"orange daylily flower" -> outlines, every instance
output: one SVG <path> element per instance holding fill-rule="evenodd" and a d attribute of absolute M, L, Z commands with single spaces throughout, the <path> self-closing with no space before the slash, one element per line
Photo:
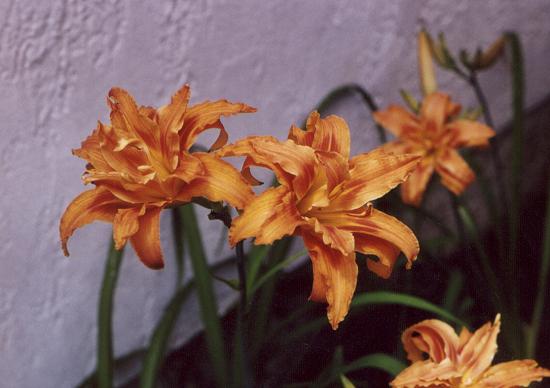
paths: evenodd
<path fill-rule="evenodd" d="M 404 370 L 391 382 L 391 386 L 397 388 L 438 387 L 504 388 L 517 387 L 525 387 L 534 381 L 540 381 L 544 377 L 550 377 L 550 370 L 539 367 L 535 360 L 517 360 L 498 364 L 491 366 L 495 354 L 497 350 L 497 338 L 500 328 L 500 315 L 497 315 L 493 324 L 488 322 L 472 334 L 465 327 L 458 336 L 450 325 L 438 320 L 425 320 L 408 328 L 402 335 L 402 340 L 408 358 L 413 364 Z M 426 354 L 428 359 L 423 359 Z"/>
<path fill-rule="evenodd" d="M 83 179 L 85 183 L 93 183 L 96 188 L 84 192 L 75 198 L 67 208 L 60 221 L 60 235 L 64 253 L 68 256 L 67 241 L 76 229 L 97 220 L 113 223 L 113 233 L 116 249 L 121 249 L 129 239 L 139 257 L 145 265 L 151 268 L 163 268 L 163 257 L 160 244 L 159 225 L 160 213 L 163 208 L 190 202 L 193 197 L 204 197 L 212 201 L 226 201 L 234 207 L 241 208 L 253 198 L 253 193 L 247 182 L 237 170 L 211 153 L 189 151 L 200 133 L 211 128 L 218 128 L 220 133 L 212 148 L 219 148 L 227 142 L 228 135 L 219 119 L 223 116 L 256 111 L 245 104 L 222 100 L 189 106 L 190 88 L 186 84 L 172 98 L 171 103 L 158 109 L 137 105 L 131 95 L 121 88 L 111 88 L 107 101 L 111 109 L 109 126 L 98 121 L 98 126 L 82 144 L 82 148 L 72 151 L 75 155 L 88 161 Z"/>
<path fill-rule="evenodd" d="M 401 187 L 401 195 L 404 202 L 412 205 L 419 206 L 428 183 L 434 171 L 440 175 L 442 184 L 456 195 L 460 195 L 475 178 L 475 174 L 458 152 L 457 148 L 468 147 L 480 147 L 489 145 L 489 139 L 496 134 L 490 127 L 475 121 L 464 119 L 453 119 L 461 110 L 460 105 L 453 103 L 448 95 L 440 92 L 435 92 L 425 96 L 418 116 L 400 106 L 392 105 L 385 110 L 381 110 L 374 113 L 374 120 L 395 135 L 398 139 L 387 143 L 383 147 L 386 152 L 401 153 L 414 153 L 422 157 L 415 171 Z"/>
<path fill-rule="evenodd" d="M 418 242 L 412 231 L 397 219 L 373 208 L 369 201 L 379 198 L 403 181 L 415 167 L 419 157 L 412 155 L 386 155 L 377 150 L 350 158 L 350 135 L 348 126 L 342 118 L 332 115 L 322 120 L 317 112 L 313 112 L 308 119 L 305 132 L 293 125 L 287 141 L 281 142 L 272 137 L 250 137 L 223 148 L 220 153 L 225 156 L 247 156 L 243 166 L 243 175 L 254 181 L 250 173 L 250 166 L 256 165 L 272 169 L 280 183 L 279 187 L 269 189 L 252 200 L 245 208 L 240 216 L 234 219 L 229 234 L 230 243 L 234 245 L 243 239 L 255 237 L 255 244 L 268 244 L 287 235 L 297 235 L 303 238 L 313 264 L 313 285 L 310 299 L 328 303 L 328 318 L 334 330 L 347 314 L 356 285 L 358 269 L 355 261 L 356 252 L 377 256 L 379 261 L 368 259 L 367 265 L 370 270 L 385 278 L 389 277 L 400 251 L 405 253 L 409 268 L 419 252 Z"/>

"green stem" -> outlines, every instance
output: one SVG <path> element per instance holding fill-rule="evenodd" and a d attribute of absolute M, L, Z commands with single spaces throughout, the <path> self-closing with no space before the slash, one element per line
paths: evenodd
<path fill-rule="evenodd" d="M 113 363 L 112 324 L 113 302 L 120 267 L 123 255 L 123 250 L 116 250 L 114 241 L 111 241 L 108 257 L 106 262 L 100 294 L 98 317 L 98 324 L 97 373 L 97 379 L 98 387 L 103 388 L 111 388 L 113 385 L 113 376 L 114 372 Z"/>
<path fill-rule="evenodd" d="M 541 263 L 538 282 L 538 291 L 533 311 L 531 322 L 531 329 L 527 340 L 526 351 L 526 356 L 529 358 L 535 358 L 536 354 L 537 341 L 545 303 L 545 298 L 548 294 L 547 285 L 549 269 L 550 269 L 550 179 L 549 179 L 547 191 L 546 211 Z"/>
<path fill-rule="evenodd" d="M 176 263 L 176 289 L 180 286 L 183 279 L 184 271 L 184 246 L 183 239 L 184 241 L 181 216 L 179 212 L 178 208 L 171 208 L 172 216 L 172 224 Z"/>
<path fill-rule="evenodd" d="M 243 312 L 243 319 L 246 310 L 247 312 L 247 292 L 246 269 L 246 259 L 244 251 L 244 241 L 239 241 L 236 246 L 236 252 L 238 272 L 239 279 L 240 299 L 240 307 Z"/>
<path fill-rule="evenodd" d="M 522 155 L 523 125 L 524 90 L 523 71 L 523 64 L 521 44 L 516 34 L 507 32 L 506 36 L 511 49 L 511 63 L 513 104 L 513 130 L 512 137 L 513 149 L 512 156 L 511 181 L 512 193 L 510 211 L 510 239 L 509 256 L 507 270 L 507 275 L 508 285 L 511 291 L 511 297 L 512 311 L 516 314 L 518 321 L 520 308 L 519 303 L 518 292 L 519 284 L 517 276 L 519 272 L 518 243 L 519 233 L 521 182 Z"/>
<path fill-rule="evenodd" d="M 193 204 L 188 204 L 179 208 L 183 219 L 186 232 L 185 235 L 189 249 L 191 262 L 193 268 L 195 284 L 196 284 L 202 321 L 205 327 L 205 334 L 207 345 L 214 368 L 214 375 L 217 385 L 221 387 L 226 386 L 227 376 L 227 365 L 225 357 L 225 350 L 220 322 L 217 312 L 217 305 L 212 283 L 212 278 L 207 263 L 206 255 L 204 251 L 201 234 L 198 225 Z"/>

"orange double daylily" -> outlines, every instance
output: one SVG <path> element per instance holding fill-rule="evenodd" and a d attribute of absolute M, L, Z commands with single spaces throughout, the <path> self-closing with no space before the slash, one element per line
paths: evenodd
<path fill-rule="evenodd" d="M 425 97 L 418 116 L 400 106 L 392 105 L 387 109 L 374 112 L 374 120 L 399 138 L 383 145 L 385 151 L 398 154 L 403 153 L 414 153 L 422 157 L 415 171 L 401 187 L 401 194 L 404 202 L 412 205 L 419 206 L 428 183 L 434 171 L 440 175 L 442 184 L 455 194 L 459 196 L 475 178 L 475 174 L 458 152 L 457 148 L 489 146 L 489 139 L 496 134 L 491 128 L 478 122 L 466 119 L 453 119 L 460 111 L 460 105 L 453 103 L 448 95 L 438 92 L 433 92 Z"/>
<path fill-rule="evenodd" d="M 335 330 L 347 313 L 356 285 L 358 269 L 355 258 L 355 252 L 378 256 L 378 262 L 370 258 L 367 262 L 368 268 L 386 279 L 390 274 L 400 251 L 405 253 L 409 268 L 419 252 L 418 242 L 412 231 L 397 219 L 373 208 L 370 201 L 380 197 L 403 181 L 416 166 L 418 157 L 413 155 L 387 155 L 377 150 L 350 158 L 350 139 L 349 128 L 342 118 L 333 115 L 322 120 L 315 111 L 309 116 L 305 131 L 293 126 L 290 131 L 288 140 L 281 142 L 272 137 L 250 137 L 223 148 L 220 153 L 225 156 L 246 156 L 242 173 L 251 180 L 250 167 L 254 165 L 272 169 L 280 183 L 279 187 L 269 189 L 252 200 L 244 209 L 243 213 L 235 219 L 229 233 L 229 238 L 232 245 L 246 238 L 255 237 L 255 244 L 268 244 L 287 235 L 298 235 L 303 238 L 313 264 L 313 285 L 310 299 L 328 303 L 328 319 Z"/>
<path fill-rule="evenodd" d="M 81 148 L 73 151 L 75 155 L 89 161 L 83 179 L 85 183 L 93 183 L 96 187 L 77 196 L 67 208 L 61 219 L 60 232 L 63 251 L 68 255 L 67 242 L 75 229 L 97 220 L 113 223 L 113 236 L 116 248 L 121 249 L 129 239 L 139 257 L 149 268 L 163 268 L 163 257 L 160 244 L 159 226 L 160 212 L 165 207 L 190 202 L 193 197 L 204 197 L 213 201 L 226 201 L 235 207 L 241 208 L 252 199 L 253 193 L 246 181 L 236 169 L 213 154 L 201 152 L 189 152 L 198 135 L 209 128 L 217 128 L 221 133 L 211 148 L 219 148 L 227 142 L 227 134 L 219 118 L 223 116 L 256 111 L 243 103 L 233 103 L 223 100 L 188 106 L 190 95 L 189 85 L 185 85 L 172 98 L 171 103 L 158 109 L 137 105 L 129 93 L 119 88 L 111 89 L 107 100 L 111 110 L 110 118 L 111 126 L 99 122 L 97 127 L 83 143 Z"/>
<path fill-rule="evenodd" d="M 517 387 L 525 387 L 534 381 L 540 381 L 544 377 L 550 377 L 550 370 L 539 367 L 535 360 L 517 360 L 498 364 L 491 366 L 495 354 L 497 350 L 497 336 L 500 329 L 500 315 L 497 315 L 494 323 L 487 323 L 472 334 L 464 327 L 458 337 L 455 331 L 447 323 L 437 320 L 426 320 L 412 326 L 405 331 L 402 336 L 402 341 L 408 358 L 413 364 L 405 369 L 391 382 L 391 386 L 397 388 L 438 387 L 504 388 Z M 428 359 L 423 359 L 426 354 Z"/>

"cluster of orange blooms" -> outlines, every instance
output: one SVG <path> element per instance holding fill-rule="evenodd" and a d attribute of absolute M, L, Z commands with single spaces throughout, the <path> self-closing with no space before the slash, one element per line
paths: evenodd
<path fill-rule="evenodd" d="M 407 268 L 411 267 L 419 252 L 418 240 L 410 229 L 397 219 L 374 208 L 372 202 L 400 184 L 403 202 L 418 206 L 432 173 L 437 172 L 443 185 L 458 196 L 474 180 L 474 174 L 456 150 L 461 147 L 485 146 L 494 134 L 492 129 L 475 121 L 456 118 L 461 108 L 445 94 L 433 90 L 426 95 L 418 115 L 396 105 L 375 113 L 374 119 L 398 138 L 367 153 L 350 157 L 350 131 L 345 121 L 339 116 L 321 117 L 316 111 L 309 115 L 305 130 L 292 125 L 285 142 L 270 136 L 251 136 L 227 145 L 228 135 L 220 120 L 224 116 L 256 111 L 249 105 L 222 100 L 189 105 L 190 89 L 186 84 L 172 98 L 170 103 L 157 109 L 136 104 L 130 94 L 118 87 L 109 91 L 110 124 L 101 123 L 73 154 L 88 161 L 83 177 L 84 183 L 93 183 L 94 188 L 82 193 L 71 202 L 61 219 L 60 232 L 63 249 L 68 256 L 67 241 L 76 229 L 96 220 L 112 223 L 115 246 L 120 250 L 129 240 L 141 261 L 150 268 L 163 268 L 159 223 L 161 209 L 192 202 L 194 198 L 205 198 L 214 202 L 224 201 L 240 211 L 229 229 L 229 241 L 232 246 L 247 238 L 254 238 L 256 244 L 270 244 L 283 237 L 293 235 L 302 237 L 313 265 L 313 284 L 310 299 L 328 304 L 327 313 L 330 324 L 335 330 L 347 314 L 357 281 L 356 251 L 376 258 L 367 260 L 367 268 L 383 278 L 389 277 L 401 251 L 407 259 Z M 404 332 L 403 341 L 413 364 L 391 383 L 397 387 L 436 386 L 481 386 L 486 381 L 493 383 L 514 378 L 518 385 L 550 374 L 532 361 L 517 361 L 498 365 L 488 369 L 495 351 L 499 322 L 498 316 L 494 326 L 485 326 L 473 334 L 463 330 L 459 338 L 450 327 L 440 321 L 427 321 L 416 325 Z M 258 183 L 249 170 L 255 165 L 273 170 L 279 184 L 255 196 L 251 186 Z M 219 129 L 219 137 L 208 152 L 193 152 L 192 147 L 200 133 L 211 128 Z M 240 172 L 222 158 L 241 155 L 245 160 Z M 429 360 L 422 361 L 422 352 L 429 354 Z"/>

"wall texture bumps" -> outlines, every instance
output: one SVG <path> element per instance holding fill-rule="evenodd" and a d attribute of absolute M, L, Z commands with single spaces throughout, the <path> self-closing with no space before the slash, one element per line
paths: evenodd
<path fill-rule="evenodd" d="M 550 50 L 550 7 L 545 0 L 518 3 L 512 0 L 470 1 L 281 1 L 273 2 L 208 0 L 180 1 L 53 0 L 46 2 L 27 0 L 4 0 L 0 2 L 0 261 L 0 376 L 6 387 L 72 387 L 94 368 L 96 301 L 111 227 L 97 223 L 78 231 L 70 243 L 72 258 L 66 260 L 59 251 L 58 220 L 66 204 L 83 189 L 79 179 L 84 165 L 70 153 L 95 125 L 96 120 L 109 118 L 104 99 L 109 88 L 117 84 L 131 91 L 142 104 L 161 105 L 185 82 L 191 82 L 194 100 L 225 98 L 243 101 L 259 108 L 258 114 L 225 120 L 232 139 L 249 134 L 273 134 L 283 137 L 291 123 L 299 123 L 325 93 L 341 83 L 355 81 L 367 86 L 382 106 L 398 99 L 399 87 L 418 92 L 414 36 L 422 21 L 433 31 L 445 31 L 452 46 L 473 49 L 478 45 L 487 45 L 505 30 L 517 30 L 524 43 L 527 66 L 527 105 L 533 105 L 549 92 L 548 54 Z M 158 315 L 174 287 L 174 273 L 171 261 L 163 272 L 150 272 L 128 251 L 116 296 L 115 331 L 117 356 L 144 346 Z M 510 119 L 508 71 L 504 60 L 481 79 L 488 92 L 499 125 Z M 354 134 L 353 151 L 357 153 L 375 146 L 377 139 L 370 118 L 358 101 L 351 100 L 347 107 L 338 109 L 350 123 Z M 180 320 L 173 344 L 179 343 L 198 330 L 199 320 L 191 303 Z M 474 106 L 473 94 L 459 81 L 441 73 L 441 89 L 452 90 L 466 106 Z M 211 222 L 203 225 L 207 237 L 218 235 L 221 226 Z M 220 288 L 221 307 L 226 307 L 230 296 Z M 162 233 L 168 259 L 171 255 L 168 233 Z M 162 219 L 165 228 L 169 221 L 167 214 Z"/>

